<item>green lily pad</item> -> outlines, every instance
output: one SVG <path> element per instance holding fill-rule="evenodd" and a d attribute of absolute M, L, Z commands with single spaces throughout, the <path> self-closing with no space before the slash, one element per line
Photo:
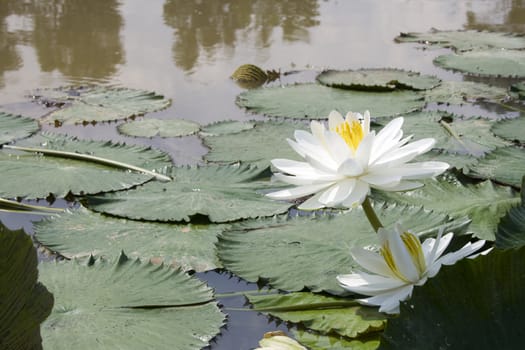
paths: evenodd
<path fill-rule="evenodd" d="M 30 237 L 22 231 L 10 231 L 0 222 L 0 349 L 41 349 L 40 325 L 50 313 L 54 303 L 53 296 L 41 283 L 37 282 L 38 276 L 38 260 L 36 250 Z"/>
<path fill-rule="evenodd" d="M 37 100 L 47 105 L 59 106 L 60 108 L 46 116 L 42 121 L 46 123 L 63 124 L 77 124 L 98 122 L 118 120 L 136 116 L 166 108 L 170 105 L 170 100 L 166 100 L 163 96 L 147 91 L 122 88 L 112 88 L 104 87 L 91 86 L 87 87 L 65 87 L 57 89 L 43 89 L 36 92 Z"/>
<path fill-rule="evenodd" d="M 451 176 L 438 178 L 438 180 L 427 180 L 422 188 L 407 192 L 374 192 L 374 195 L 382 199 L 391 200 L 408 205 L 422 205 L 427 209 L 433 210 L 455 216 L 468 216 L 472 221 L 469 228 L 476 236 L 483 239 L 494 240 L 496 228 L 499 220 L 511 207 L 519 203 L 519 198 L 510 187 L 494 185 L 490 180 L 474 185 L 464 184 Z"/>
<path fill-rule="evenodd" d="M 304 123 L 280 122 L 268 121 L 270 122 L 255 122 L 254 128 L 234 134 L 230 134 L 215 136 L 207 136 L 203 137 L 203 142 L 210 150 L 204 157 L 206 161 L 232 163 L 239 162 L 254 163 L 262 167 L 270 165 L 270 161 L 275 158 L 282 158 L 297 159 L 298 156 L 289 145 L 286 139 L 293 138 L 294 130 L 305 130 L 310 128 Z"/>
<path fill-rule="evenodd" d="M 335 335 L 323 335 L 316 333 L 297 330 L 293 330 L 294 337 L 302 344 L 306 346 L 311 350 L 324 350 L 328 349 L 333 350 L 340 350 L 344 349 L 353 350 L 376 350 L 380 343 L 380 333 L 361 339 L 350 339 Z"/>
<path fill-rule="evenodd" d="M 121 251 L 129 252 L 128 256 L 159 262 L 161 261 L 171 266 L 186 270 L 193 270 L 199 272 L 210 270 L 221 267 L 216 256 L 215 247 L 217 236 L 226 227 L 222 225 L 180 225 L 150 222 L 142 222 L 109 217 L 94 213 L 83 208 L 35 223 L 34 227 L 37 240 L 46 247 L 68 258 L 75 258 L 93 255 L 106 257 L 115 256 Z"/>
<path fill-rule="evenodd" d="M 486 119 L 477 118 L 464 119 L 445 112 L 420 112 L 410 116 L 406 116 L 403 128 L 407 134 L 412 134 L 416 135 L 418 139 L 429 137 L 436 139 L 436 144 L 434 148 L 448 153 L 478 157 L 482 156 L 497 148 L 509 145 L 509 143 L 493 135 L 491 131 L 494 122 Z"/>
<path fill-rule="evenodd" d="M 424 92 L 426 101 L 430 103 L 461 105 L 469 102 L 488 101 L 494 101 L 496 102 L 505 99 L 507 96 L 507 91 L 503 88 L 480 83 L 465 81 L 443 81 L 440 85 L 433 89 Z"/>
<path fill-rule="evenodd" d="M 199 349 L 208 345 L 210 340 L 218 333 L 225 320 L 214 299 L 212 290 L 200 281 L 178 270 L 129 259 L 123 253 L 115 260 L 96 259 L 88 259 L 86 264 L 78 261 L 66 262 L 44 262 L 40 264 L 40 272 L 42 280 L 55 295 L 55 305 L 50 316 L 41 327 L 44 349 L 92 349 L 95 338 L 97 348 L 106 349 L 118 347 L 124 349 L 178 349 L 182 350 Z"/>
<path fill-rule="evenodd" d="M 447 48 L 453 48 L 459 51 L 464 51 L 476 49 L 486 49 L 490 48 L 503 49 L 525 49 L 525 37 L 521 35 L 502 33 L 467 30 L 468 31 L 447 31 L 433 30 L 428 33 L 402 33 L 394 39 L 397 42 L 414 42 L 435 45 Z"/>
<path fill-rule="evenodd" d="M 352 299 L 327 296 L 305 292 L 298 293 L 263 295 L 247 295 L 248 300 L 252 303 L 255 311 L 263 312 L 287 322 L 298 323 L 307 328 L 323 333 L 336 333 L 342 336 L 353 338 L 372 332 L 382 330 L 386 323 L 386 317 L 375 308 L 360 305 Z"/>
<path fill-rule="evenodd" d="M 517 98 L 522 100 L 525 99 L 525 82 L 520 82 L 512 85 L 511 85 L 510 89 L 511 93 L 517 95 Z"/>
<path fill-rule="evenodd" d="M 525 245 L 525 185 L 524 187 L 525 177 L 522 177 L 521 202 L 518 206 L 511 208 L 503 218 L 500 221 L 497 228 L 495 243 L 496 247 L 504 249 L 518 247 Z"/>
<path fill-rule="evenodd" d="M 525 51 L 517 50 L 485 50 L 481 51 L 471 51 L 458 54 L 443 55 L 435 58 L 434 63 L 442 68 L 460 71 L 463 73 L 476 75 L 521 78 L 525 77 Z"/>
<path fill-rule="evenodd" d="M 234 165 L 226 166 L 210 165 L 208 166 L 173 168 L 171 175 L 175 180 L 168 183 L 155 181 L 128 191 L 111 193 L 96 197 L 89 198 L 89 207 L 95 211 L 107 213 L 115 216 L 140 220 L 167 221 L 189 221 L 194 217 L 204 216 L 212 222 L 224 222 L 242 219 L 269 216 L 286 212 L 293 204 L 274 201 L 264 196 L 261 192 L 268 188 L 269 182 L 260 180 L 269 176 L 267 169 L 247 166 L 238 166 Z"/>
<path fill-rule="evenodd" d="M 350 255 L 350 249 L 355 246 L 365 246 L 377 243 L 377 237 L 361 208 L 356 208 L 349 212 L 334 216 L 322 216 L 294 217 L 289 219 L 277 218 L 241 223 L 219 236 L 219 241 L 217 245 L 219 258 L 226 268 L 245 280 L 252 282 L 263 281 L 276 288 L 288 291 L 301 291 L 306 288 L 313 292 L 327 291 L 333 294 L 348 294 L 337 284 L 336 275 L 350 273 L 351 269 L 357 266 Z M 377 213 L 383 224 L 388 226 L 399 220 L 403 221 L 404 225 L 416 233 L 424 234 L 435 233 L 439 225 L 458 226 L 457 222 L 449 222 L 448 216 L 428 212 L 420 208 L 390 205 L 378 208 Z M 463 224 L 465 220 L 458 220 Z"/>
<path fill-rule="evenodd" d="M 525 129 L 525 116 L 521 116 L 521 117 L 514 119 L 507 120 L 496 123 L 492 128 L 492 132 L 496 135 L 505 139 L 512 141 L 516 141 L 520 143 L 525 143 L 525 133 L 523 132 Z"/>
<path fill-rule="evenodd" d="M 249 130 L 255 127 L 256 124 L 254 122 L 232 121 L 223 121 L 214 123 L 203 126 L 200 133 L 203 136 L 219 136 L 221 135 L 238 133 L 242 131 Z"/>
<path fill-rule="evenodd" d="M 86 161 L 29 153 L 15 153 L 4 150 L 0 155 L 0 169 L 3 181 L 0 181 L 0 195 L 4 197 L 15 197 L 42 198 L 51 193 L 58 197 L 66 196 L 70 192 L 74 194 L 92 194 L 107 191 L 123 190 L 150 180 L 154 177 L 148 174 L 130 172 L 116 167 Z M 161 171 L 172 163 L 168 155 L 160 151 L 149 148 L 108 142 L 79 140 L 66 136 L 47 134 L 42 134 L 23 141 L 21 145 L 51 150 L 59 150 L 96 156 L 135 165 L 145 169 Z"/>
<path fill-rule="evenodd" d="M 523 325 L 525 321 L 525 299 L 522 294 L 525 287 L 525 248 L 502 251 L 497 250 L 473 260 L 465 259 L 452 266 L 444 266 L 437 276 L 428 280 L 423 286 L 415 288 L 411 299 L 402 303 L 399 317 L 390 319 L 383 335 L 379 349 L 385 350 L 390 349 L 520 349 L 523 344 Z"/>
<path fill-rule="evenodd" d="M 504 184 L 512 185 L 516 187 L 520 187 L 522 177 L 525 173 L 525 152 L 523 148 L 515 147 L 502 147 L 492 152 L 471 166 L 470 166 L 467 175 L 484 179 L 491 179 Z"/>
<path fill-rule="evenodd" d="M 373 91 L 392 91 L 397 89 L 420 90 L 430 89 L 440 84 L 441 80 L 436 77 L 427 75 L 422 75 L 417 72 L 413 72 L 396 69 L 361 69 L 353 71 L 351 70 L 345 71 L 329 70 L 323 72 L 317 76 L 317 80 L 322 84 L 327 86 L 354 90 Z"/>
<path fill-rule="evenodd" d="M 393 116 L 421 109 L 425 103 L 421 95 L 417 92 L 408 90 L 389 92 L 370 92 L 347 90 L 332 88 L 317 84 L 297 84 L 293 85 L 253 89 L 240 94 L 237 99 L 237 104 L 253 112 L 263 114 L 268 116 L 307 119 L 316 119 L 327 118 L 331 110 L 336 110 L 345 115 L 348 111 L 363 112 L 368 109 L 373 117 Z"/>
<path fill-rule="evenodd" d="M 169 120 L 164 120 L 149 118 L 148 119 L 138 120 L 122 124 L 118 126 L 118 131 L 122 134 L 129 136 L 140 137 L 151 137 L 158 136 L 163 138 L 172 137 L 178 137 L 192 135 L 199 131 L 200 127 L 198 123 L 181 119 Z"/>
<path fill-rule="evenodd" d="M 20 116 L 16 116 L 11 114 L 0 112 L 0 145 L 8 143 L 17 139 L 24 138 L 29 136 L 39 130 L 39 125 L 35 120 L 28 118 Z"/>

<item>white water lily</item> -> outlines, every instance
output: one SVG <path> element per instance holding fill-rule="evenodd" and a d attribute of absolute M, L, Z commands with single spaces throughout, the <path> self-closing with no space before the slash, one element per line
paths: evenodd
<path fill-rule="evenodd" d="M 418 180 L 436 176 L 442 173 L 450 166 L 446 163 L 433 161 L 408 163 L 417 156 L 430 150 L 436 142 L 432 137 L 409 143 L 411 136 L 403 138 L 402 126 L 404 119 L 400 117 L 393 120 L 377 133 L 370 130 L 370 115 L 368 111 L 363 114 L 349 112 L 344 120 L 340 113 L 333 111 L 329 114 L 328 129 L 321 122 L 311 121 L 311 132 L 295 130 L 295 141 L 288 139 L 290 146 L 305 160 L 304 162 L 285 159 L 274 159 L 271 164 L 281 172 L 274 174 L 276 179 L 298 186 L 268 194 L 272 199 L 288 200 L 316 194 L 298 206 L 300 209 L 311 210 L 326 207 L 353 207 L 362 203 L 372 188 L 388 191 L 401 191 L 414 189 L 423 185 Z"/>
<path fill-rule="evenodd" d="M 443 255 L 443 253 L 453 238 L 453 233 L 449 233 L 443 236 L 443 230 L 439 231 L 437 238 L 428 238 L 422 244 L 417 236 L 409 232 L 404 231 L 400 225 L 396 224 L 394 230 L 380 228 L 378 232 L 381 246 L 378 251 L 373 251 L 362 248 L 354 248 L 351 252 L 353 259 L 367 271 L 337 276 L 337 279 L 342 287 L 354 293 L 371 296 L 370 298 L 358 299 L 360 303 L 367 305 L 380 306 L 379 311 L 387 313 L 399 313 L 399 302 L 405 300 L 411 296 L 414 286 L 423 285 L 430 278 L 435 276 L 439 271 L 442 265 L 451 265 L 477 251 L 484 245 L 486 241 L 480 240 L 474 243 L 468 243 L 459 250 Z M 488 249 L 481 254 L 488 253 Z"/>
<path fill-rule="evenodd" d="M 259 343 L 260 347 L 253 350 L 308 350 L 295 340 L 286 336 L 284 333 L 285 332 L 277 331 L 275 332 L 269 332 L 265 334 L 263 339 Z"/>

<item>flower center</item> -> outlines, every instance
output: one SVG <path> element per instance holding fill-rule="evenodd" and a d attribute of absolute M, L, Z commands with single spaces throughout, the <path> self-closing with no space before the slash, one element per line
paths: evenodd
<path fill-rule="evenodd" d="M 364 132 L 361 123 L 355 120 L 350 122 L 346 121 L 340 124 L 336 127 L 336 131 L 344 140 L 350 148 L 354 151 L 356 151 L 360 143 L 364 136 Z"/>
<path fill-rule="evenodd" d="M 404 232 L 401 236 L 401 238 L 411 258 L 413 263 L 417 270 L 420 277 L 422 277 L 426 270 L 426 263 L 420 240 L 418 237 L 408 232 Z M 387 265 L 393 273 L 397 278 L 404 281 L 408 283 L 412 283 L 416 281 L 411 281 L 405 276 L 401 272 L 393 256 L 387 241 L 385 243 L 380 250 L 380 252 L 384 259 Z"/>

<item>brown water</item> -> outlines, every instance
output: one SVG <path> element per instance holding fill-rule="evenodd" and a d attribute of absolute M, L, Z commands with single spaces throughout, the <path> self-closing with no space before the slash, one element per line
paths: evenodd
<path fill-rule="evenodd" d="M 462 79 L 461 75 L 445 71 L 433 66 L 432 59 L 444 50 L 423 50 L 418 45 L 393 43 L 393 38 L 401 32 L 426 31 L 432 29 L 483 29 L 525 32 L 525 0 L 485 0 L 473 1 L 437 0 L 207 0 L 0 0 L 0 109 L 35 116 L 47 112 L 39 106 L 27 103 L 31 89 L 90 83 L 152 90 L 174 100 L 170 108 L 154 115 L 160 118 L 185 118 L 204 124 L 227 119 L 246 119 L 250 115 L 235 106 L 235 96 L 243 90 L 228 78 L 240 64 L 253 63 L 265 68 L 284 71 L 301 70 L 307 73 L 286 76 L 274 84 L 281 84 L 305 77 L 312 80 L 316 72 L 325 68 L 346 69 L 385 67 L 403 68 L 436 75 L 445 79 Z M 196 137 L 177 139 L 132 139 L 118 136 L 115 123 L 93 126 L 63 127 L 56 131 L 87 138 L 120 140 L 154 145 L 170 153 L 177 164 L 198 162 L 206 150 Z M 247 349 L 256 345 L 264 331 L 279 328 L 276 324 L 255 313 L 225 310 L 231 315 L 227 327 L 211 349 Z M 220 292 L 256 288 L 225 275 L 211 272 L 198 276 L 205 279 Z M 24 227 L 30 234 L 32 217 L 0 214 L 0 220 L 10 227 Z M 220 300 L 226 306 L 241 307 L 245 299 L 240 297 Z"/>

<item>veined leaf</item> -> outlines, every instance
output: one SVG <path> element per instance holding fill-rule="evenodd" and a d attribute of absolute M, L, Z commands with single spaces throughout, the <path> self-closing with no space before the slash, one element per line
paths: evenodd
<path fill-rule="evenodd" d="M 64 87 L 57 89 L 43 89 L 36 92 L 37 100 L 62 106 L 59 109 L 51 113 L 41 120 L 46 123 L 65 124 L 76 124 L 118 120 L 127 118 L 163 109 L 170 105 L 170 100 L 166 100 L 160 95 L 146 91 L 122 88 L 110 88 L 104 87 L 91 86 L 87 87 Z"/>
<path fill-rule="evenodd" d="M 34 227 L 37 240 L 50 249 L 68 258 L 77 258 L 91 255 L 106 257 L 116 256 L 121 251 L 129 252 L 130 257 L 136 257 L 157 262 L 164 262 L 169 265 L 185 270 L 206 271 L 221 267 L 216 256 L 215 247 L 217 236 L 227 226 L 223 225 L 198 225 L 188 224 L 182 225 L 126 220 L 101 215 L 82 208 L 68 213 L 35 223 Z"/>
<path fill-rule="evenodd" d="M 346 90 L 327 87 L 319 84 L 297 84 L 283 87 L 258 88 L 244 92 L 238 96 L 237 104 L 253 112 L 269 116 L 304 119 L 326 119 L 332 110 L 337 110 L 344 115 L 349 111 L 362 112 L 369 110 L 373 117 L 382 117 L 399 115 L 421 109 L 425 103 L 421 94 L 409 90 L 389 92 L 370 92 Z"/>
<path fill-rule="evenodd" d="M 461 105 L 469 102 L 488 101 L 498 101 L 502 100 L 508 96 L 507 91 L 503 88 L 475 82 L 463 81 L 443 81 L 440 85 L 430 90 L 426 90 L 424 93 L 426 101 L 431 103 Z"/>
<path fill-rule="evenodd" d="M 525 116 L 518 117 L 520 118 L 501 121 L 492 126 L 492 132 L 498 136 L 511 141 L 516 141 L 520 143 L 525 144 L 525 133 L 523 132 L 525 129 Z"/>
<path fill-rule="evenodd" d="M 441 80 L 436 77 L 427 75 L 422 75 L 417 72 L 413 72 L 396 69 L 361 69 L 353 71 L 351 70 L 345 71 L 327 70 L 318 75 L 317 79 L 321 84 L 332 87 L 354 90 L 373 91 L 392 91 L 397 89 L 418 90 L 422 90 L 431 89 L 440 84 Z"/>
<path fill-rule="evenodd" d="M 150 118 L 138 120 L 118 125 L 118 131 L 125 135 L 137 137 L 151 137 L 158 136 L 163 138 L 172 137 L 178 137 L 192 135 L 199 131 L 200 127 L 198 123 L 181 119 L 165 120 Z"/>
<path fill-rule="evenodd" d="M 209 165 L 209 166 L 173 168 L 170 174 L 174 181 L 166 183 L 155 181 L 125 192 L 117 192 L 89 198 L 89 207 L 94 210 L 120 217 L 143 220 L 162 221 L 190 221 L 193 216 L 204 216 L 212 222 L 224 222 L 242 219 L 269 216 L 286 212 L 293 204 L 268 199 L 262 192 L 268 189 L 269 181 L 261 181 L 269 176 L 267 168 L 231 165 L 227 166 Z"/>
<path fill-rule="evenodd" d="M 485 179 L 491 179 L 501 183 L 512 185 L 516 187 L 520 187 L 522 177 L 525 173 L 525 149 L 518 147 L 503 147 L 497 149 L 478 161 L 478 162 L 469 167 L 468 175 Z"/>
<path fill-rule="evenodd" d="M 35 120 L 2 112 L 0 112 L 0 145 L 8 143 L 14 140 L 22 138 L 27 137 L 39 130 L 38 124 Z"/>
<path fill-rule="evenodd" d="M 88 259 L 86 264 L 78 261 L 64 262 L 45 262 L 40 264 L 41 278 L 55 295 L 55 306 L 50 316 L 42 326 L 42 335 L 44 347 L 50 349 L 91 349 L 95 338 L 98 348 L 105 349 L 115 348 L 136 349 L 154 348 L 159 349 L 202 349 L 217 334 L 225 319 L 214 300 L 212 290 L 195 278 L 173 269 L 129 259 L 122 253 L 117 259 L 111 261 L 102 259 Z"/>
<path fill-rule="evenodd" d="M 305 327 L 323 333 L 336 333 L 342 336 L 354 338 L 370 332 L 375 332 L 383 329 L 387 319 L 384 314 L 377 311 L 378 309 L 359 305 L 354 299 L 326 296 L 305 292 L 296 293 L 263 295 L 247 295 L 248 300 L 253 304 L 254 310 L 265 313 L 288 322 L 299 323 Z"/>
<path fill-rule="evenodd" d="M 272 218 L 241 223 L 219 236 L 218 255 L 223 265 L 235 274 L 251 282 L 266 282 L 275 288 L 287 291 L 301 291 L 306 288 L 313 292 L 327 291 L 333 294 L 347 294 L 338 284 L 335 277 L 340 274 L 350 273 L 351 269 L 357 266 L 350 255 L 350 249 L 355 246 L 366 246 L 377 243 L 377 237 L 361 208 L 357 208 L 335 216 L 315 216 L 286 218 Z M 378 207 L 378 215 L 384 225 L 389 226 L 400 219 L 411 232 L 427 235 L 437 232 L 439 225 L 451 230 L 454 225 L 460 231 L 465 227 L 451 220 L 447 216 L 425 211 L 421 208 L 387 205 Z"/>
<path fill-rule="evenodd" d="M 228 134 L 233 134 L 238 133 L 242 131 L 249 130 L 255 127 L 256 124 L 253 122 L 249 122 L 229 120 L 230 121 L 223 121 L 206 125 L 201 128 L 200 134 L 203 136 L 218 136 Z"/>

